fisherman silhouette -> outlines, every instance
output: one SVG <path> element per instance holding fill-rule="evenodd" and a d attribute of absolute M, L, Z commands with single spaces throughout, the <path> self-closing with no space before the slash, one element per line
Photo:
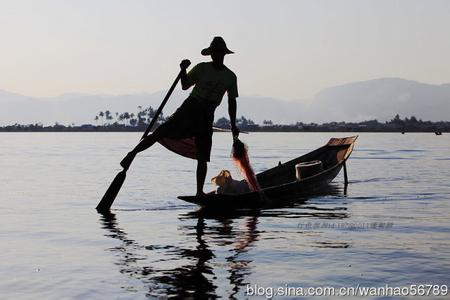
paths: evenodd
<path fill-rule="evenodd" d="M 186 70 L 191 62 L 185 58 L 180 64 L 182 89 L 186 90 L 194 86 L 190 95 L 168 120 L 155 129 L 153 133 L 145 137 L 132 151 L 127 154 L 120 164 L 126 171 L 137 154 L 152 146 L 155 142 L 159 142 L 167 148 L 181 155 L 197 160 L 196 178 L 197 182 L 197 195 L 204 195 L 203 188 L 207 172 L 207 164 L 210 160 L 212 141 L 214 114 L 215 110 L 220 104 L 226 91 L 228 96 L 229 115 L 233 137 L 240 135 L 236 123 L 236 112 L 237 108 L 236 99 L 238 97 L 237 76 L 223 64 L 225 55 L 235 53 L 228 49 L 223 38 L 216 36 L 212 41 L 209 47 L 202 50 L 201 54 L 205 56 L 211 56 L 212 61 L 199 63 L 187 73 Z"/>

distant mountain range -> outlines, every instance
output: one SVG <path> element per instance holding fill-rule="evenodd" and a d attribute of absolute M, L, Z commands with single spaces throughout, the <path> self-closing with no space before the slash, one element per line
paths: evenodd
<path fill-rule="evenodd" d="M 440 121 L 450 119 L 450 84 L 435 85 L 422 83 L 398 78 L 382 78 L 368 81 L 355 82 L 328 88 L 321 91 L 312 99 L 293 101 L 287 101 L 266 97 L 243 96 L 238 99 L 238 116 L 243 115 L 260 124 L 264 119 L 286 124 L 298 122 L 359 121 L 374 119 L 384 121 L 390 119 L 397 113 L 404 117 L 413 115 L 424 120 Z M 50 124 L 57 122 L 64 124 L 85 124 L 94 123 L 94 118 L 99 111 L 109 110 L 113 113 L 118 112 L 137 112 L 137 106 L 146 107 L 150 106 L 157 108 L 165 95 L 165 91 L 148 94 L 115 95 L 66 94 L 52 98 L 43 98 L 29 97 L 0 90 L 0 125 L 37 123 Z M 164 115 L 170 115 L 181 103 L 188 94 L 180 90 L 176 90 L 164 110 Z M 227 115 L 226 97 L 216 113 L 216 119 Z"/>

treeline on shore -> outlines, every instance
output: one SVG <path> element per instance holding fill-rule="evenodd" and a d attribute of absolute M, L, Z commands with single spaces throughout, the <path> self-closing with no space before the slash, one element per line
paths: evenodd
<path fill-rule="evenodd" d="M 397 114 L 392 120 L 384 122 L 380 122 L 377 120 L 371 120 L 360 122 L 331 122 L 319 124 L 298 122 L 294 124 L 276 124 L 269 120 L 264 120 L 261 124 L 257 124 L 252 120 L 243 116 L 237 118 L 236 122 L 240 130 L 252 132 L 450 132 L 450 121 L 445 121 L 433 122 L 420 120 L 414 116 L 402 118 Z M 145 131 L 148 125 L 155 115 L 156 111 L 151 107 L 143 108 L 139 105 L 137 113 L 131 113 L 127 112 L 119 113 L 118 112 L 112 113 L 109 110 L 101 111 L 92 119 L 96 124 L 70 125 L 64 125 L 57 123 L 51 126 L 45 126 L 40 123 L 23 125 L 17 124 L 0 127 L 0 132 L 135 132 Z M 222 116 L 213 125 L 218 129 L 230 129 L 230 120 Z M 162 113 L 156 123 L 155 127 L 167 120 Z"/>

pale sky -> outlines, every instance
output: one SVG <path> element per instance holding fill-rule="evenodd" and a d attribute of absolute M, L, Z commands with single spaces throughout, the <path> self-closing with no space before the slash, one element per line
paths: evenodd
<path fill-rule="evenodd" d="M 258 95 L 292 100 L 310 98 L 323 88 L 350 82 L 385 77 L 397 77 L 437 84 L 450 82 L 450 1 L 415 0 L 403 1 L 387 0 L 321 1 L 316 0 L 244 1 L 194 1 L 53 0 L 0 0 L 0 89 L 30 96 L 55 96 L 70 92 L 119 94 L 152 92 L 168 88 L 179 70 L 179 60 L 189 58 L 194 63 L 209 59 L 200 55 L 201 49 L 208 46 L 214 35 L 222 35 L 235 54 L 227 56 L 225 63 L 237 74 L 240 95 Z"/>

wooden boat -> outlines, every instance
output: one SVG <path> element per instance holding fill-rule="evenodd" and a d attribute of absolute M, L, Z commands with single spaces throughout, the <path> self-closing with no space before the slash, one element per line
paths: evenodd
<path fill-rule="evenodd" d="M 206 209 L 221 210 L 250 209 L 255 209 L 271 207 L 281 204 L 292 199 L 317 193 L 322 189 L 326 188 L 329 183 L 335 178 L 343 167 L 345 183 L 347 184 L 346 162 L 353 150 L 357 136 L 341 138 L 331 138 L 327 144 L 311 152 L 287 162 L 257 174 L 257 178 L 262 190 L 261 192 L 251 192 L 240 194 L 219 194 L 211 192 L 202 196 L 179 196 L 178 198 L 185 201 L 196 204 Z M 323 166 L 323 171 L 312 176 L 297 181 L 295 166 L 300 163 L 318 160 L 322 162 Z"/>

